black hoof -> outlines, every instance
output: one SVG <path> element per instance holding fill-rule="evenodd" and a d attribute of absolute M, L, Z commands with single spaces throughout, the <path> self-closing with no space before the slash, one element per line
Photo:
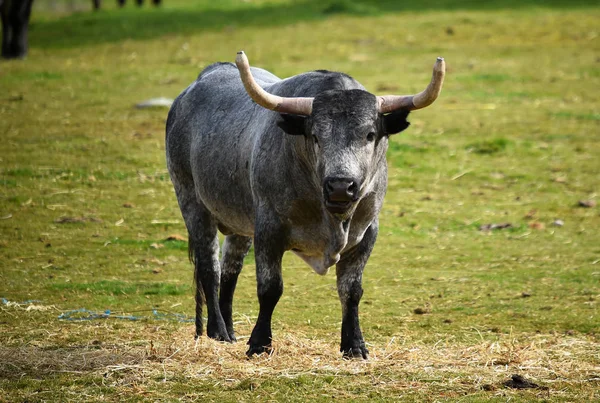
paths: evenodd
<path fill-rule="evenodd" d="M 272 351 L 272 347 L 269 345 L 265 346 L 259 345 L 251 345 L 246 353 L 247 357 L 251 358 L 254 354 L 259 355 L 263 353 L 265 353 L 270 354 Z"/>
<path fill-rule="evenodd" d="M 224 324 L 219 321 L 209 321 L 207 328 L 207 336 L 218 341 L 228 342 L 231 343 L 232 341 L 228 332 Z"/>
<path fill-rule="evenodd" d="M 359 346 L 346 349 L 342 348 L 340 350 L 343 354 L 343 358 L 346 359 L 362 359 L 367 360 L 369 355 L 369 352 L 364 343 L 360 343 L 362 344 Z"/>
<path fill-rule="evenodd" d="M 223 329 L 216 329 L 214 330 L 207 330 L 207 336 L 218 341 L 228 342 L 231 343 L 232 341 L 228 333 Z"/>
<path fill-rule="evenodd" d="M 213 339 L 219 341 L 225 342 L 232 343 L 232 341 L 229 336 L 228 334 L 208 334 L 208 337 Z"/>

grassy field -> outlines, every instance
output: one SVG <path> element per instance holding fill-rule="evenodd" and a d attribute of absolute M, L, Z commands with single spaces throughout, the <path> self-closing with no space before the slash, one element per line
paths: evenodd
<path fill-rule="evenodd" d="M 101 12 L 91 12 L 89 1 L 38 1 L 32 16 L 29 57 L 22 61 L 0 62 L 0 299 L 0 401 L 324 401 L 332 399 L 410 401 L 600 401 L 600 208 L 595 205 L 600 189 L 600 8 L 593 1 L 398 1 L 166 0 L 160 9 L 134 7 L 132 1 L 121 11 L 109 0 Z M 253 63 L 283 77 L 322 68 L 347 72 L 376 94 L 418 92 L 427 84 L 436 55 L 446 57 L 448 72 L 442 96 L 432 107 L 410 114 L 411 129 L 393 138 L 388 153 L 390 179 L 378 242 L 365 271 L 361 323 L 371 354 L 370 361 L 345 361 L 338 352 L 341 315 L 333 274 L 319 277 L 295 256 L 284 256 L 284 294 L 274 315 L 274 354 L 247 360 L 243 352 L 258 311 L 252 252 L 240 277 L 234 308 L 239 343 L 231 345 L 193 337 L 192 267 L 187 260 L 186 232 L 165 166 L 164 144 L 165 109 L 135 109 L 135 103 L 158 96 L 176 97 L 208 63 L 232 60 L 242 48 Z M 517 373 L 539 386 L 520 390 L 503 385 Z M 508 224 L 509 228 L 485 230 L 486 224 Z"/>

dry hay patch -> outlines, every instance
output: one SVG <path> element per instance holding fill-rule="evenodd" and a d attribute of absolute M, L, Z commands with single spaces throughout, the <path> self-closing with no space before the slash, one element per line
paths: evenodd
<path fill-rule="evenodd" d="M 342 359 L 337 341 L 327 342 L 320 338 L 315 339 L 299 333 L 287 334 L 275 340 L 273 353 L 249 359 L 245 356 L 247 338 L 234 344 L 222 343 L 203 337 L 195 341 L 187 327 L 167 335 L 160 332 L 152 334 L 149 340 L 133 340 L 111 345 L 95 342 L 86 345 L 61 348 L 25 346 L 19 347 L 0 347 L 0 377 L 40 376 L 55 373 L 86 373 L 101 376 L 108 385 L 134 388 L 146 394 L 154 385 L 175 382 L 207 382 L 219 388 L 232 389 L 258 389 L 262 383 L 275 380 L 324 379 L 340 398 L 346 393 L 351 397 L 352 389 L 373 388 L 388 392 L 401 393 L 417 390 L 458 396 L 482 390 L 497 390 L 514 374 L 520 374 L 544 387 L 537 392 L 539 395 L 568 393 L 563 390 L 569 387 L 581 389 L 598 387 L 600 380 L 600 344 L 593 337 L 550 335 L 524 335 L 520 336 L 499 335 L 496 341 L 479 340 L 469 344 L 443 339 L 434 344 L 392 338 L 387 342 L 368 346 L 371 352 L 369 361 Z"/>
<path fill-rule="evenodd" d="M 341 356 L 337 342 L 327 342 L 297 334 L 288 334 L 274 341 L 273 353 L 248 359 L 245 355 L 246 347 L 245 340 L 232 344 L 221 343 L 204 337 L 195 341 L 186 333 L 179 333 L 169 340 L 153 340 L 143 368 L 145 374 L 164 381 L 183 378 L 211 381 L 232 388 L 251 382 L 253 387 L 259 387 L 262 381 L 278 378 L 294 379 L 305 376 L 326 377 L 334 384 L 338 380 L 342 386 L 351 380 L 353 387 L 370 386 L 384 389 L 403 390 L 416 387 L 437 390 L 448 390 L 455 394 L 468 393 L 477 390 L 499 387 L 514 374 L 523 374 L 547 387 L 587 384 L 597 384 L 600 380 L 599 343 L 591 338 L 554 335 L 524 335 L 520 338 L 501 335 L 497 341 L 481 341 L 475 344 L 454 343 L 441 340 L 435 344 L 403 342 L 393 338 L 386 344 L 370 346 L 370 360 L 345 360 Z"/>

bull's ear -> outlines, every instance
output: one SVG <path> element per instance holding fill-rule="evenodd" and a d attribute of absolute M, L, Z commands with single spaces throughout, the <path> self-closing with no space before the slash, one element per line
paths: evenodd
<path fill-rule="evenodd" d="M 306 131 L 306 126 L 307 116 L 300 115 L 286 114 L 282 113 L 281 116 L 282 120 L 278 121 L 277 124 L 285 133 L 292 135 L 305 135 Z"/>
<path fill-rule="evenodd" d="M 410 123 L 406 119 L 410 111 L 401 109 L 382 116 L 382 130 L 384 134 L 389 135 L 395 134 L 400 132 L 404 130 L 410 126 Z"/>

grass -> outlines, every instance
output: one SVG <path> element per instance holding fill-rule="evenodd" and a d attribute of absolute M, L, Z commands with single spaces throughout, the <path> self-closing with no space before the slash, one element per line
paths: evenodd
<path fill-rule="evenodd" d="M 400 2 L 378 1 L 199 1 L 166 0 L 162 9 L 127 7 L 121 11 L 108 1 L 101 12 L 91 13 L 89 2 L 58 2 L 57 10 L 40 1 L 33 12 L 28 59 L 0 64 L 0 298 L 7 300 L 0 304 L 0 401 L 292 400 L 523 401 L 597 401 L 600 375 L 598 300 L 600 296 L 600 216 L 598 207 L 578 207 L 579 200 L 598 200 L 598 134 L 599 86 L 597 4 L 583 1 Z M 334 275 L 317 276 L 292 254 L 284 257 L 285 290 L 274 317 L 275 354 L 246 361 L 245 344 L 258 314 L 252 253 L 238 283 L 234 307 L 239 343 L 227 346 L 204 338 L 194 343 L 192 325 L 177 318 L 193 316 L 192 275 L 184 241 L 172 235 L 187 235 L 164 163 L 165 109 L 133 109 L 139 101 L 159 96 L 174 97 L 210 62 L 232 60 L 238 49 L 245 49 L 252 63 L 283 77 L 318 68 L 345 71 L 376 94 L 420 92 L 437 55 L 446 57 L 448 73 L 442 96 L 433 107 L 410 114 L 411 128 L 392 139 L 388 155 L 390 177 L 378 241 L 365 273 L 361 323 L 372 356 L 368 362 L 344 361 L 339 353 L 340 311 Z M 100 313 L 110 309 L 113 317 L 83 321 L 58 320 L 60 314 L 81 308 Z M 515 373 L 537 383 L 541 388 L 518 390 L 502 386 Z M 482 225 L 510 223 L 510 228 L 482 231 Z M 118 315 L 140 317 L 137 321 L 118 319 Z M 173 315 L 155 317 L 152 310 Z"/>

